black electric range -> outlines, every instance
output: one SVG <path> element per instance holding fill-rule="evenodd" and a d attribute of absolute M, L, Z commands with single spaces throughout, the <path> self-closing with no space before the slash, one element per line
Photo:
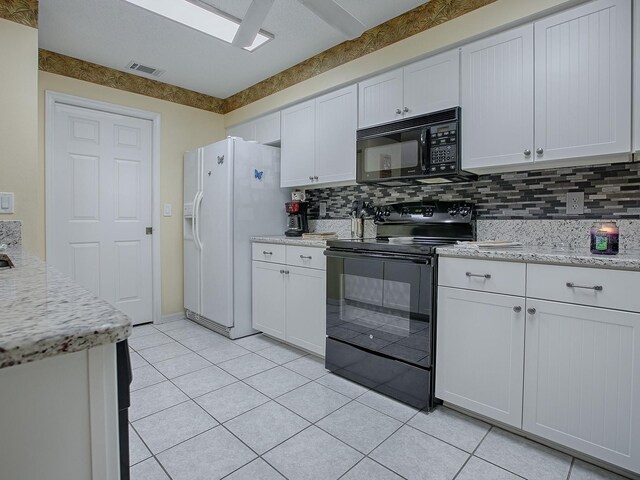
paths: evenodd
<path fill-rule="evenodd" d="M 325 366 L 332 372 L 419 408 L 433 408 L 435 343 L 436 279 L 437 265 L 435 251 L 437 247 L 475 238 L 473 206 L 448 202 L 425 201 L 395 204 L 375 209 L 378 237 L 369 239 L 335 240 L 327 242 L 327 288 L 326 329 L 327 337 Z"/>

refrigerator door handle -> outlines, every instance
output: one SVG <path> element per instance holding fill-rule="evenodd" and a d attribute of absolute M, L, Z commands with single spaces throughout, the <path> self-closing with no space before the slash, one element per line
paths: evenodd
<path fill-rule="evenodd" d="M 202 200 L 203 196 L 202 192 L 198 192 L 194 201 L 194 216 L 193 229 L 194 239 L 198 250 L 202 251 L 202 244 L 200 238 L 199 232 L 200 228 L 200 207 Z"/>

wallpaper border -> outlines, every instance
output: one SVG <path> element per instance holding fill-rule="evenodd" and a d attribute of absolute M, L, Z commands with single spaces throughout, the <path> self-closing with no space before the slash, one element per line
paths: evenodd
<path fill-rule="evenodd" d="M 211 96 L 172 85 L 85 61 L 43 49 L 39 49 L 39 70 L 65 76 L 92 83 L 150 97 L 221 114 L 224 114 L 224 100 Z"/>
<path fill-rule="evenodd" d="M 0 0 L 0 18 L 38 29 L 38 10 L 39 4 L 38 0 Z"/>
<path fill-rule="evenodd" d="M 225 99 L 218 98 L 179 87 L 42 49 L 39 52 L 39 66 L 40 70 L 134 93 L 140 94 L 221 114 L 225 114 L 273 94 L 363 56 L 492 3 L 497 0 L 433 0 L 368 30 L 359 38 L 339 44 L 274 75 Z M 13 10 L 15 18 L 22 18 L 18 13 L 29 7 L 32 15 L 35 8 L 35 21 L 37 26 L 37 0 L 0 0 L 0 17 L 3 5 L 6 11 Z M 10 10 L 6 5 L 14 5 Z"/>

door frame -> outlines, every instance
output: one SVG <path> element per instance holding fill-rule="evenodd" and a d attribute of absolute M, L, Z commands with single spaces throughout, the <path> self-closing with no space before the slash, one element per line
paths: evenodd
<path fill-rule="evenodd" d="M 159 323 L 161 318 L 161 273 L 160 250 L 160 221 L 161 217 L 160 206 L 160 127 L 161 117 L 160 113 L 142 110 L 47 90 L 45 94 L 45 233 L 46 246 L 45 256 L 49 251 L 53 251 L 52 238 L 52 224 L 47 220 L 52 217 L 53 200 L 52 196 L 54 127 L 55 121 L 55 104 L 67 105 L 152 121 L 152 171 L 151 180 L 152 200 L 152 226 L 153 230 L 152 241 L 152 318 L 154 324 Z"/>

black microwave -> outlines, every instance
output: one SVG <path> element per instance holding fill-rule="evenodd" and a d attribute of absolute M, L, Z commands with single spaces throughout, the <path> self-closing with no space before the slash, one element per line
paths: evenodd
<path fill-rule="evenodd" d="M 458 182 L 475 180 L 476 176 L 461 169 L 461 151 L 460 106 L 425 115 L 391 123 L 357 130 L 356 183 L 375 183 L 391 186 L 412 184 L 416 181 L 424 183 Z"/>

